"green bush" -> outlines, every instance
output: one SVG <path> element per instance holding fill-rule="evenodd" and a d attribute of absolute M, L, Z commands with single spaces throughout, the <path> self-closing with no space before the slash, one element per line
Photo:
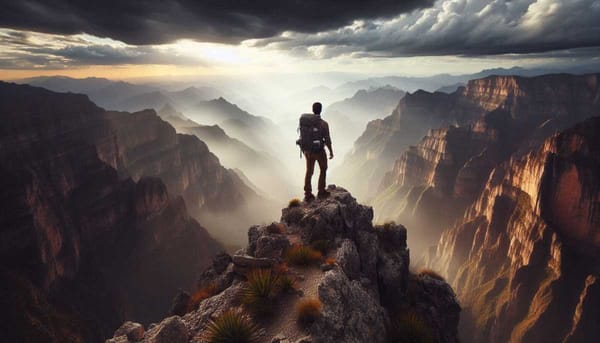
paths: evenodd
<path fill-rule="evenodd" d="M 247 282 L 242 293 L 242 301 L 249 309 L 258 314 L 266 314 L 271 312 L 274 298 L 279 286 L 279 275 L 267 269 L 257 269 L 248 273 L 247 278 Z"/>
<path fill-rule="evenodd" d="M 260 329 L 250 319 L 239 312 L 231 311 L 226 312 L 215 320 L 209 323 L 204 334 L 205 340 L 210 343 L 260 343 Z"/>

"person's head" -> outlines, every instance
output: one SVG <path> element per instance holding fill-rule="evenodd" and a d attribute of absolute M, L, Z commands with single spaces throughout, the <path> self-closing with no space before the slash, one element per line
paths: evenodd
<path fill-rule="evenodd" d="M 322 104 L 319 102 L 314 102 L 312 106 L 312 110 L 314 114 L 320 115 L 322 110 Z"/>

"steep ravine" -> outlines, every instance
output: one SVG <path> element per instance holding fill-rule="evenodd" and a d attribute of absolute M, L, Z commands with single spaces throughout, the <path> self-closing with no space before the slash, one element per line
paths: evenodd
<path fill-rule="evenodd" d="M 371 202 L 377 213 L 376 221 L 395 220 L 420 230 L 411 234 L 411 244 L 420 250 L 436 243 L 442 230 L 462 218 L 464 211 L 480 194 L 492 168 L 507 160 L 514 154 L 522 154 L 537 146 L 555 132 L 569 127 L 587 118 L 600 115 L 600 75 L 596 74 L 578 76 L 562 74 L 529 78 L 512 76 L 491 76 L 484 79 L 470 81 L 467 86 L 450 95 L 425 93 L 421 95 L 423 103 L 438 103 L 456 98 L 440 111 L 451 118 L 453 113 L 460 113 L 469 120 L 457 124 L 431 130 L 416 144 L 399 153 L 391 169 L 382 179 L 377 194 Z M 376 167 L 378 161 L 368 162 Z"/>
<path fill-rule="evenodd" d="M 477 199 L 468 209 L 462 221 L 444 232 L 428 264 L 446 275 L 457 291 L 465 310 L 464 330 L 477 334 L 469 336 L 476 342 L 591 342 L 600 338 L 598 301 L 600 262 L 600 142 L 600 117 L 587 120 L 546 140 L 540 147 L 526 154 L 515 156 L 494 169 Z"/>

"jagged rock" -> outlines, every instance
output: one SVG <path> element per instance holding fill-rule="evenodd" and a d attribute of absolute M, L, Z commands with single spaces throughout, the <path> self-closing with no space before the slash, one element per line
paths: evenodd
<path fill-rule="evenodd" d="M 289 223 L 288 232 L 308 243 L 315 239 L 327 238 L 331 249 L 335 249 L 336 264 L 323 264 L 322 269 L 333 268 L 325 273 L 301 272 L 293 266 L 289 273 L 298 280 L 316 281 L 318 298 L 322 304 L 322 314 L 306 328 L 311 335 L 300 339 L 295 342 L 385 342 L 390 317 L 396 314 L 397 307 L 408 308 L 419 312 L 440 342 L 456 342 L 456 327 L 460 309 L 449 286 L 445 282 L 415 277 L 415 287 L 406 287 L 410 274 L 408 270 L 409 259 L 406 244 L 406 229 L 400 225 L 391 224 L 376 228 L 371 224 L 372 210 L 368 207 L 361 205 L 344 189 L 330 186 L 331 197 L 303 204 L 297 207 L 303 214 L 300 221 L 295 222 L 289 218 L 290 212 L 284 209 L 283 220 Z M 229 258 L 223 255 L 202 275 L 201 280 L 218 280 L 235 273 L 242 273 L 251 269 L 273 267 L 285 250 L 279 247 L 266 249 L 276 244 L 272 238 L 285 245 L 288 239 L 271 224 L 270 226 L 254 226 L 248 231 L 249 246 L 241 253 Z M 182 319 L 188 330 L 192 342 L 201 341 L 203 333 L 210 321 L 230 310 L 245 311 L 241 303 L 241 295 L 246 284 L 243 277 L 232 277 L 231 282 L 219 293 L 200 302 L 198 308 L 185 315 Z M 266 342 L 292 342 L 288 337 L 263 337 Z M 271 251 L 272 258 L 259 257 L 265 249 Z M 298 290 L 297 294 L 302 297 L 306 292 Z"/>
<path fill-rule="evenodd" d="M 403 226 L 390 223 L 376 229 L 379 239 L 380 247 L 377 252 L 377 275 L 380 293 L 383 302 L 391 306 L 402 301 L 399 294 L 404 294 L 407 288 L 408 276 L 409 274 L 408 269 L 410 261 L 409 256 L 409 252 L 406 248 L 406 230 Z"/>
<path fill-rule="evenodd" d="M 120 326 L 115 332 L 113 337 L 115 338 L 121 336 L 125 335 L 128 339 L 135 342 L 143 339 L 145 333 L 144 328 L 141 324 L 129 321 L 127 321 Z"/>
<path fill-rule="evenodd" d="M 313 340 L 310 336 L 307 336 L 303 337 L 295 341 L 294 343 L 312 343 L 313 341 Z"/>
<path fill-rule="evenodd" d="M 224 272 L 228 266 L 232 261 L 232 257 L 228 254 L 224 252 L 222 252 L 215 257 L 212 264 L 212 268 L 216 274 L 220 274 Z"/>
<path fill-rule="evenodd" d="M 172 315 L 182 316 L 186 313 L 187 313 L 189 303 L 191 298 L 189 293 L 188 293 L 184 291 L 180 290 L 173 300 L 171 308 L 168 313 Z"/>
<path fill-rule="evenodd" d="M 458 332 L 459 314 L 461 309 L 455 294 L 452 289 L 445 281 L 425 275 L 412 280 L 410 295 L 411 300 L 415 305 L 415 310 L 425 321 L 432 330 L 435 336 L 436 341 L 449 343 L 458 342 Z"/>
<path fill-rule="evenodd" d="M 258 238 L 256 242 L 256 248 L 254 254 L 257 258 L 266 258 L 277 259 L 281 258 L 283 253 L 290 245 L 289 241 L 285 235 L 279 234 L 273 234 L 271 235 L 265 235 Z"/>
<path fill-rule="evenodd" d="M 244 275 L 249 271 L 253 269 L 268 268 L 272 267 L 275 261 L 270 258 L 258 258 L 247 255 L 235 255 L 231 258 L 235 267 L 234 270 L 237 274 Z"/>
<path fill-rule="evenodd" d="M 387 319 L 385 310 L 372 295 L 364 290 L 359 281 L 350 281 L 344 273 L 338 270 L 333 270 L 326 273 L 318 288 L 319 298 L 323 304 L 322 316 L 317 319 L 311 328 L 312 337 L 319 342 L 385 342 L 385 336 Z"/>
<path fill-rule="evenodd" d="M 334 265 L 333 264 L 329 264 L 325 263 L 320 265 L 320 269 L 325 272 L 333 269 L 334 267 Z"/>
<path fill-rule="evenodd" d="M 154 328 L 147 333 L 145 341 L 147 343 L 187 343 L 188 339 L 188 330 L 182 320 L 180 316 L 173 316 L 164 320 Z"/>
<path fill-rule="evenodd" d="M 348 278 L 352 280 L 359 278 L 360 268 L 360 258 L 358 252 L 354 243 L 350 239 L 345 239 L 340 246 L 337 251 L 336 256 L 336 260 L 338 264 L 342 269 Z"/>
<path fill-rule="evenodd" d="M 368 228 L 372 227 L 371 221 L 373 217 L 373 212 L 371 207 L 363 206 L 359 205 L 349 192 L 341 188 L 330 185 L 328 189 L 331 193 L 330 197 L 310 202 L 300 207 L 286 208 L 282 210 L 282 221 L 288 225 L 302 228 L 299 232 L 302 239 L 305 243 L 321 240 L 327 240 L 333 242 L 336 238 L 343 237 L 351 237 L 358 228 Z M 302 213 L 300 216 L 298 210 Z"/>
<path fill-rule="evenodd" d="M 280 335 L 275 336 L 271 341 L 271 343 L 290 343 L 290 342 L 285 336 L 280 334 Z"/>
<path fill-rule="evenodd" d="M 200 287 L 212 286 L 217 294 L 231 285 L 235 276 L 235 267 L 232 261 L 232 257 L 228 254 L 223 252 L 217 255 L 212 265 L 203 272 L 199 278 L 198 283 L 199 288 Z"/>
<path fill-rule="evenodd" d="M 122 336 L 114 337 L 105 341 L 105 343 L 129 343 L 128 337 L 125 335 L 120 335 Z"/>

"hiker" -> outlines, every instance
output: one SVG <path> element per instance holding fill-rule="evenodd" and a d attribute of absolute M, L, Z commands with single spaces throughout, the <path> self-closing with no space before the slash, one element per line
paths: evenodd
<path fill-rule="evenodd" d="M 326 185 L 327 157 L 325 147 L 329 149 L 329 159 L 333 159 L 332 145 L 330 136 L 328 123 L 321 118 L 322 104 L 316 101 L 312 106 L 313 114 L 303 114 L 300 119 L 300 124 L 299 128 L 300 134 L 300 138 L 297 142 L 306 160 L 306 171 L 304 189 L 305 195 L 304 200 L 309 201 L 315 198 L 312 192 L 312 176 L 314 172 L 315 162 L 319 164 L 320 173 L 318 183 L 318 198 L 326 198 L 330 193 L 325 189 Z"/>

